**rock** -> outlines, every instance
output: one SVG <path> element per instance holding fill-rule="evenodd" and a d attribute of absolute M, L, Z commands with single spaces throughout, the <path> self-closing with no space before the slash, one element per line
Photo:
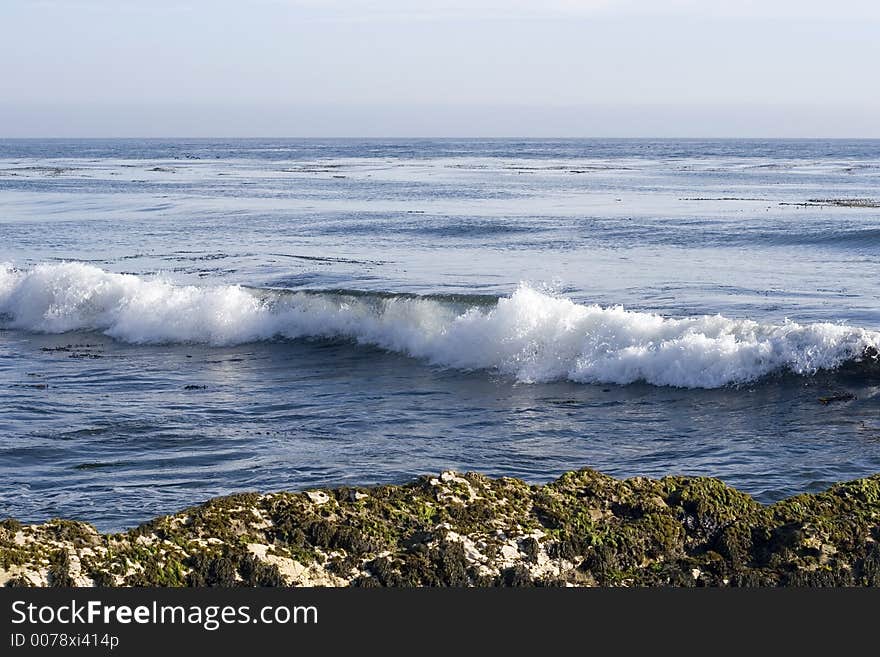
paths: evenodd
<path fill-rule="evenodd" d="M 447 472 L 399 486 L 236 495 L 219 498 L 118 534 L 100 534 L 87 523 L 56 520 L 29 526 L 11 519 L 0 522 L 0 584 L 14 586 L 744 586 L 880 586 L 880 475 L 836 485 L 821 493 L 801 495 L 767 506 L 715 479 L 695 477 L 615 479 L 592 469 L 566 473 L 557 480 L 537 487 L 515 479 Z"/>
<path fill-rule="evenodd" d="M 330 498 L 328 494 L 322 491 L 310 491 L 305 494 L 315 505 L 321 505 L 329 502 Z"/>

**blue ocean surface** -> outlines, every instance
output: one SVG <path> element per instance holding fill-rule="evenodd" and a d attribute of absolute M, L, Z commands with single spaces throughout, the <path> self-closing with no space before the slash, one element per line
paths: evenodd
<path fill-rule="evenodd" d="M 60 515 L 115 531 L 224 493 L 396 482 L 449 468 L 544 481 L 585 465 L 618 476 L 715 475 L 767 502 L 880 470 L 880 140 L 293 140 L 0 140 L 0 515 L 36 522 Z"/>

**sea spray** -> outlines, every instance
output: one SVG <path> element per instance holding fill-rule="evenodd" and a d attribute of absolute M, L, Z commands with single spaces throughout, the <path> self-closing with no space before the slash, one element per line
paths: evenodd
<path fill-rule="evenodd" d="M 346 339 L 423 359 L 436 365 L 467 370 L 493 370 L 523 382 L 569 381 L 625 384 L 637 381 L 688 388 L 714 388 L 753 381 L 779 370 L 806 375 L 862 358 L 880 345 L 880 332 L 833 323 L 800 324 L 792 321 L 776 324 L 706 315 L 677 319 L 611 306 L 586 305 L 524 285 L 489 306 L 463 304 L 437 298 L 406 295 L 290 292 L 229 285 L 200 286 L 176 285 L 162 279 L 110 273 L 92 265 L 70 262 L 17 270 L 8 264 L 0 266 L 0 320 L 6 328 L 37 332 L 99 331 L 120 341 L 139 344 L 200 343 L 221 346 L 276 339 Z"/>

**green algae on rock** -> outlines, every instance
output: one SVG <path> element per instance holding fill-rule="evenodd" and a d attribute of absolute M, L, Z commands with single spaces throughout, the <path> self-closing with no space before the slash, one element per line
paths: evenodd
<path fill-rule="evenodd" d="M 715 479 L 698 477 L 633 478 L 622 481 L 589 469 L 567 473 L 547 485 L 530 485 L 512 478 L 491 479 L 480 474 L 445 472 L 438 477 L 422 477 L 406 485 L 314 490 L 301 493 L 241 494 L 218 498 L 176 514 L 161 517 L 124 533 L 101 535 L 88 523 L 59 520 L 29 526 L 12 519 L 0 522 L 0 585 L 20 586 L 880 586 L 880 475 L 836 485 L 821 493 L 800 495 L 766 506 Z"/>

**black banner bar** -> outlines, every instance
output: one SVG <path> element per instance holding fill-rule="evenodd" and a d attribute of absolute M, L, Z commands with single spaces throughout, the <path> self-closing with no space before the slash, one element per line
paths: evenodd
<path fill-rule="evenodd" d="M 815 649 L 823 643 L 838 653 L 864 640 L 875 641 L 874 620 L 880 593 L 875 589 L 764 589 L 742 590 L 692 589 L 91 589 L 6 589 L 0 590 L 2 628 L 0 655 L 42 653 L 111 655 L 173 655 L 209 651 L 222 655 L 245 651 L 273 652 L 272 647 L 337 654 L 341 649 L 360 652 L 369 647 L 391 654 L 410 646 L 409 654 L 433 647 L 471 655 L 476 648 L 504 651 L 540 650 L 540 657 L 575 646 L 631 651 L 666 646 L 715 648 L 737 646 L 767 649 L 772 640 L 787 651 L 802 646 Z"/>

